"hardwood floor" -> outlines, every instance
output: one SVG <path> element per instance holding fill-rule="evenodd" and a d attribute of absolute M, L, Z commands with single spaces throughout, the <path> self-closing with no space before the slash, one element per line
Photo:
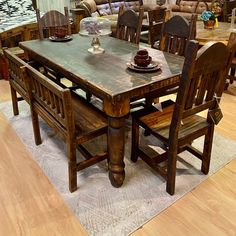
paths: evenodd
<path fill-rule="evenodd" d="M 57 192 L 38 166 L 33 160 L 25 147 L 0 111 L 0 168 L 1 172 L 0 185 L 1 190 L 0 195 L 0 235 L 8 236 L 15 235 L 43 236 L 52 235 L 86 235 L 86 233 L 77 219 L 67 207 L 61 197 Z M 165 210 L 141 228 L 132 234 L 134 236 L 181 235 L 209 235 L 215 236 L 228 235 L 236 235 L 236 190 L 235 186 L 236 178 L 236 159 L 209 178 L 174 204 Z M 236 141 L 236 84 L 233 84 L 223 96 L 221 106 L 224 114 L 224 118 L 216 128 L 217 132 Z M 0 101 L 9 100 L 10 96 L 9 86 L 7 81 L 0 80 Z"/>
<path fill-rule="evenodd" d="M 14 130 L 9 124 L 3 114 L 0 111 L 0 189 L 0 236 L 15 236 L 19 235 L 30 236 L 43 236 L 56 235 L 60 236 L 71 235 L 87 235 L 85 231 L 77 218 L 69 209 L 65 204 L 62 198 L 39 167 L 16 134 Z M 9 93 L 8 82 L 0 80 L 0 101 L 9 99 Z"/>

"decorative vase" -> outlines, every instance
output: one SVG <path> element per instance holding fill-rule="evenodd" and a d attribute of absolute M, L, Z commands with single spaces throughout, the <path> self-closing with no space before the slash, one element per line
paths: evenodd
<path fill-rule="evenodd" d="M 206 21 L 202 21 L 204 22 L 204 28 L 207 29 L 214 29 L 215 24 L 215 20 L 210 20 Z"/>

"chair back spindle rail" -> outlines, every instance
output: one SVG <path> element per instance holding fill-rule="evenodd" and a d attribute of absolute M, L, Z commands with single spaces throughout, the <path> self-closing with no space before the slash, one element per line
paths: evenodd
<path fill-rule="evenodd" d="M 67 149 L 69 184 L 69 188 L 71 192 L 75 191 L 77 188 L 77 172 L 108 158 L 107 150 L 103 150 L 94 155 L 82 144 L 102 135 L 107 135 L 107 122 L 105 117 L 97 109 L 80 97 L 75 94 L 74 92 L 67 88 L 63 88 L 29 65 L 25 66 L 27 67 L 21 68 L 24 75 L 27 90 L 30 104 L 35 141 L 36 145 L 38 145 L 42 143 L 40 132 L 38 115 L 66 142 Z M 81 161 L 77 161 L 76 156 L 76 147 L 86 159 Z"/>
<path fill-rule="evenodd" d="M 28 64 L 16 55 L 10 50 L 8 49 L 4 49 L 4 56 L 6 57 L 8 65 L 9 76 L 9 80 L 11 92 L 12 105 L 13 109 L 13 113 L 14 115 L 18 115 L 19 114 L 18 101 L 24 100 L 29 103 L 29 98 L 26 90 L 26 86 L 24 78 L 24 74 L 22 72 L 22 68 L 23 68 Z M 22 97 L 18 97 L 17 95 L 18 94 Z"/>
<path fill-rule="evenodd" d="M 217 43 L 209 42 L 198 51 L 198 42 L 191 40 L 188 45 L 185 56 L 185 62 L 183 68 L 176 100 L 175 102 L 168 100 L 161 103 L 162 107 L 161 111 L 154 106 L 148 107 L 133 113 L 132 132 L 132 143 L 131 160 L 135 162 L 139 156 L 148 164 L 162 175 L 167 181 L 166 189 L 169 194 L 174 194 L 175 188 L 177 154 L 185 150 L 188 151 L 201 160 L 201 170 L 204 174 L 208 173 L 210 165 L 211 153 L 214 131 L 214 127 L 222 117 L 219 107 L 220 98 L 222 94 L 228 70 L 232 59 L 233 51 L 228 47 L 222 43 Z M 153 157 L 144 152 L 139 143 L 139 126 L 141 126 L 149 133 L 161 141 L 164 145 L 165 152 L 161 154 L 158 153 Z M 202 136 L 205 136 L 203 148 L 202 152 L 191 146 L 192 141 Z M 166 168 L 156 165 L 166 160 Z M 208 113 L 204 116 L 196 114 L 204 110 Z M 234 41 L 232 48 L 235 48 L 236 44 Z"/>
<path fill-rule="evenodd" d="M 194 39 L 196 35 L 196 23 L 197 15 L 193 14 L 190 22 L 189 22 L 183 17 L 178 15 L 174 16 L 167 21 L 163 23 L 161 37 L 159 47 L 160 50 L 165 51 L 182 56 L 184 56 L 186 47 L 189 41 L 190 40 Z"/>
<path fill-rule="evenodd" d="M 126 10 L 124 9 L 124 5 L 122 5 L 119 10 L 117 23 L 116 30 L 116 38 L 117 38 L 128 41 L 134 43 L 138 44 L 140 40 L 140 36 L 144 11 L 143 7 L 140 7 L 139 14 L 138 14 L 133 10 L 130 9 Z"/>

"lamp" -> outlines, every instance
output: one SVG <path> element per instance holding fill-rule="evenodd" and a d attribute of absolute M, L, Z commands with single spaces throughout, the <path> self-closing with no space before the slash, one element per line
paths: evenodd
<path fill-rule="evenodd" d="M 105 36 L 110 34 L 111 32 L 111 24 L 110 20 L 104 18 L 96 17 L 86 17 L 80 21 L 80 35 L 92 37 L 92 43 L 91 41 L 92 48 L 89 48 L 88 51 L 93 54 L 97 54 L 104 53 L 105 50 L 104 49 L 100 47 L 99 36 Z"/>

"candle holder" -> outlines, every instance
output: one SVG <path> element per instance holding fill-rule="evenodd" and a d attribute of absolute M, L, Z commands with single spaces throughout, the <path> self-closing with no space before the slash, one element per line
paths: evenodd
<path fill-rule="evenodd" d="M 82 19 L 80 23 L 80 35 L 90 37 L 92 37 L 92 41 L 91 44 L 92 48 L 89 48 L 88 51 L 93 54 L 98 54 L 103 53 L 106 51 L 104 49 L 100 47 L 100 43 L 99 38 L 101 36 L 106 36 L 110 34 L 111 34 L 111 24 L 110 20 L 104 18 L 94 17 L 87 17 L 83 19 Z"/>

